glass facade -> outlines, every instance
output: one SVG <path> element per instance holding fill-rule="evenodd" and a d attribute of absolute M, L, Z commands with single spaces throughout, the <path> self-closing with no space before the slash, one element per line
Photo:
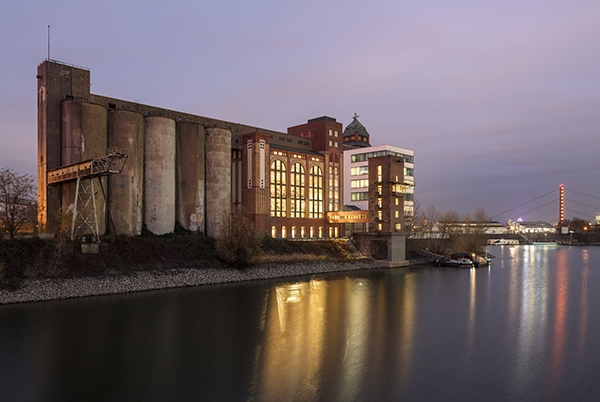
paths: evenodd
<path fill-rule="evenodd" d="M 271 216 L 276 217 L 287 217 L 286 204 L 286 200 L 287 196 L 286 191 L 286 177 L 287 173 L 285 164 L 281 160 L 276 160 L 271 164 L 270 177 L 270 202 L 271 206 L 270 211 Z"/>
<path fill-rule="evenodd" d="M 305 217 L 305 171 L 303 166 L 299 162 L 292 165 L 290 173 L 290 217 L 302 218 Z"/>
<path fill-rule="evenodd" d="M 309 218 L 323 218 L 323 173 L 321 169 L 317 166 L 313 166 L 310 171 L 309 176 Z"/>

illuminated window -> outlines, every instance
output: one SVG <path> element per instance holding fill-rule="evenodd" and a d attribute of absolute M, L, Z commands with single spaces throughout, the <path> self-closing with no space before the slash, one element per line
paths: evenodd
<path fill-rule="evenodd" d="M 317 166 L 313 166 L 310 171 L 309 178 L 309 218 L 323 218 L 323 174 L 321 169 Z"/>
<path fill-rule="evenodd" d="M 399 212 L 397 209 L 395 212 L 395 218 L 399 218 Z"/>
<path fill-rule="evenodd" d="M 296 226 L 292 226 L 291 229 L 291 238 L 295 238 L 296 236 Z"/>
<path fill-rule="evenodd" d="M 290 216 L 298 218 L 305 217 L 305 171 L 303 166 L 299 163 L 295 163 L 291 168 L 290 177 L 290 199 L 291 203 L 290 208 Z"/>
<path fill-rule="evenodd" d="M 312 237 L 310 238 L 314 237 L 314 227 L 311 226 L 309 230 L 309 237 Z"/>
<path fill-rule="evenodd" d="M 338 137 L 339 133 L 338 130 L 335 130 L 334 135 L 336 137 Z"/>
<path fill-rule="evenodd" d="M 397 222 L 395 224 L 395 229 L 396 231 L 400 231 L 401 229 L 401 223 Z"/>
<path fill-rule="evenodd" d="M 305 237 L 305 227 L 303 226 L 301 226 L 300 233 L 300 237 L 303 238 Z"/>
<path fill-rule="evenodd" d="M 368 192 L 352 192 L 351 195 L 351 200 L 354 201 L 361 201 L 368 200 Z"/>
<path fill-rule="evenodd" d="M 351 180 L 351 188 L 368 188 L 369 183 L 368 179 L 359 179 L 355 180 Z"/>
<path fill-rule="evenodd" d="M 323 227 L 319 227 L 318 232 L 318 237 L 321 238 L 323 237 Z"/>
<path fill-rule="evenodd" d="M 352 167 L 351 170 L 351 176 L 361 175 L 365 175 L 368 174 L 368 166 L 360 166 L 356 167 Z"/>
<path fill-rule="evenodd" d="M 378 165 L 377 168 L 377 180 L 378 182 L 382 182 L 382 165 Z"/>
<path fill-rule="evenodd" d="M 282 238 L 286 239 L 285 238 L 287 237 L 287 233 L 286 228 L 285 226 L 282 226 Z"/>
<path fill-rule="evenodd" d="M 377 217 L 380 221 L 381 220 L 383 219 L 382 212 L 383 211 L 379 210 L 377 212 Z"/>
<path fill-rule="evenodd" d="M 382 223 L 378 223 L 377 225 L 377 229 L 378 231 L 382 231 Z"/>
<path fill-rule="evenodd" d="M 395 205 L 399 205 L 399 199 L 397 198 L 395 198 Z"/>
<path fill-rule="evenodd" d="M 276 238 L 277 236 L 277 230 L 276 226 L 272 226 L 271 230 L 271 234 L 272 238 Z"/>
<path fill-rule="evenodd" d="M 286 217 L 286 200 L 287 196 L 286 191 L 286 168 L 284 163 L 280 160 L 276 160 L 271 164 L 271 168 L 270 175 L 271 173 L 270 184 L 271 208 L 270 212 L 271 216 L 278 217 Z"/>

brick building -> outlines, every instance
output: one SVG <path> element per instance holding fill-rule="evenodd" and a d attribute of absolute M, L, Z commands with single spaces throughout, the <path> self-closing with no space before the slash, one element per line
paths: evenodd
<path fill-rule="evenodd" d="M 176 226 L 216 237 L 223 228 L 224 217 L 236 211 L 244 214 L 258 230 L 279 238 L 310 238 L 339 237 L 355 231 L 401 231 L 403 226 L 403 195 L 406 166 L 401 154 L 377 155 L 368 160 L 367 188 L 368 208 L 345 207 L 350 199 L 345 199 L 345 153 L 370 147 L 369 135 L 356 116 L 346 129 L 332 117 L 318 117 L 280 132 L 132 102 L 90 93 L 90 71 L 86 69 L 47 59 L 38 68 L 38 192 L 40 231 L 53 233 L 61 211 L 77 215 L 90 214 L 89 205 L 78 205 L 79 179 L 49 182 L 48 177 L 57 177 L 82 165 L 103 157 L 109 148 L 117 147 L 129 157 L 120 174 L 86 179 L 97 180 L 104 193 L 93 192 L 97 235 L 108 232 L 139 236 L 143 227 L 157 234 L 173 232 Z"/>

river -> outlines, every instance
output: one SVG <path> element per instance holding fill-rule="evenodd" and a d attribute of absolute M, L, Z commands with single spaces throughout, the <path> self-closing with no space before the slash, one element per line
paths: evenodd
<path fill-rule="evenodd" d="M 529 401 L 600 400 L 600 247 L 495 246 L 487 249 L 496 256 L 489 268 L 467 269 L 420 267 L 349 272 L 288 279 L 269 280 L 47 302 L 0 306 L 0 399 L 8 401 L 251 401 Z"/>

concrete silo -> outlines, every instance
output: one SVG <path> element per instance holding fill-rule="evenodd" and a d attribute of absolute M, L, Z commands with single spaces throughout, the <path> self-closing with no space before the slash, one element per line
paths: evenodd
<path fill-rule="evenodd" d="M 79 100 L 67 100 L 62 103 L 61 152 L 61 165 L 64 166 L 95 158 L 105 156 L 107 152 L 107 110 L 104 106 Z M 100 183 L 94 179 L 93 188 L 96 207 L 96 214 L 99 235 L 102 235 L 106 230 L 106 206 L 105 199 L 99 184 L 103 187 L 106 194 L 107 186 L 106 178 L 102 178 Z M 61 185 L 63 211 L 72 211 L 75 203 L 76 187 L 76 182 L 71 182 Z M 79 216 L 91 215 L 92 204 L 79 203 L 77 207 Z M 85 229 L 81 234 L 91 234 L 90 230 Z M 92 185 L 89 181 L 81 185 Z M 92 191 L 90 186 L 87 191 Z"/>
<path fill-rule="evenodd" d="M 144 121 L 145 140 L 144 145 L 144 224 L 152 233 L 160 235 L 173 232 L 175 224 L 175 164 L 176 142 L 176 125 L 173 119 L 160 116 L 145 116 Z"/>
<path fill-rule="evenodd" d="M 178 122 L 176 126 L 177 150 L 177 195 L 176 214 L 177 220 L 185 230 L 205 232 L 205 136 L 204 127 L 200 124 L 188 122 Z"/>
<path fill-rule="evenodd" d="M 207 128 L 206 130 L 206 234 L 211 237 L 217 237 L 223 229 L 224 221 L 231 213 L 231 131 L 219 128 Z"/>
<path fill-rule="evenodd" d="M 112 175 L 109 179 L 109 210 L 112 223 L 109 223 L 109 231 L 119 235 L 140 235 L 142 228 L 144 161 L 144 120 L 142 114 L 128 110 L 109 110 L 109 147 L 118 147 L 120 151 L 128 156 L 125 166 L 120 174 Z"/>

